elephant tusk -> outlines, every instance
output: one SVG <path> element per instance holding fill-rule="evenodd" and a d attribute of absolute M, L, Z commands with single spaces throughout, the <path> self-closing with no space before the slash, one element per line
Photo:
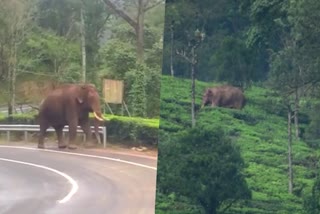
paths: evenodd
<path fill-rule="evenodd" d="M 201 110 L 204 106 L 205 105 L 201 105 Z"/>
<path fill-rule="evenodd" d="M 104 119 L 100 117 L 94 112 L 93 113 L 96 119 L 98 119 L 100 121 L 104 121 Z"/>

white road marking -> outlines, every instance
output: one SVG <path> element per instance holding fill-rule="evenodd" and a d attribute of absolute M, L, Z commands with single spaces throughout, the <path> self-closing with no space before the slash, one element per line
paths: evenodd
<path fill-rule="evenodd" d="M 20 161 L 9 159 L 4 158 L 0 158 L 0 160 L 10 162 L 22 164 L 31 166 L 48 170 L 60 175 L 68 180 L 72 187 L 69 193 L 62 199 L 57 201 L 59 203 L 64 203 L 70 200 L 72 196 L 76 193 L 79 187 L 78 186 L 77 182 L 74 180 L 68 175 L 55 169 L 51 168 L 41 165 L 31 163 L 27 162 Z"/>
<path fill-rule="evenodd" d="M 42 149 L 26 147 L 18 146 L 14 146 L 0 145 L 0 149 L 1 147 L 8 148 L 24 149 L 31 150 L 44 151 L 49 152 L 65 154 L 73 155 L 78 156 L 90 157 L 95 158 L 108 160 L 113 161 L 120 162 L 137 166 L 151 169 L 156 170 L 157 170 L 157 168 L 146 165 L 133 162 L 122 160 L 120 159 L 107 157 L 94 155 L 85 154 L 69 152 L 59 151 L 52 150 L 46 149 Z"/>

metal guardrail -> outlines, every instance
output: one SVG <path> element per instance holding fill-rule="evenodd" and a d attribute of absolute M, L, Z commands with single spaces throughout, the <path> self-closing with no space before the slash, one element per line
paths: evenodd
<path fill-rule="evenodd" d="M 24 133 L 24 140 L 27 141 L 28 139 L 28 132 L 39 132 L 40 130 L 40 126 L 38 125 L 17 124 L 0 124 L 0 132 L 2 131 L 6 131 L 7 133 L 7 140 L 9 143 L 10 139 L 10 131 L 23 131 Z M 103 135 L 103 144 L 104 148 L 106 148 L 107 136 L 107 132 L 106 127 L 100 126 L 98 130 L 99 130 L 99 133 Z M 85 137 L 86 137 L 83 131 L 79 125 L 77 128 L 77 133 L 83 133 L 83 138 L 85 141 Z M 69 127 L 67 126 L 65 126 L 63 130 L 63 135 L 65 132 L 69 132 Z M 47 129 L 47 132 L 55 132 L 55 129 L 51 127 Z M 94 126 L 91 126 L 91 130 L 94 131 Z"/>

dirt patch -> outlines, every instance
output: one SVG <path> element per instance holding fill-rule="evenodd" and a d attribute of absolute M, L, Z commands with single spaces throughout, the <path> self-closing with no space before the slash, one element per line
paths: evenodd
<path fill-rule="evenodd" d="M 155 149 L 149 149 L 141 151 L 132 149 L 133 148 L 125 148 L 121 146 L 110 146 L 105 149 L 103 148 L 99 148 L 89 149 L 92 151 L 103 152 L 107 150 L 107 151 L 111 151 L 115 153 L 129 154 L 131 155 L 146 156 L 156 158 L 157 158 L 158 154 L 158 151 Z"/>
<path fill-rule="evenodd" d="M 43 98 L 47 96 L 47 94 L 53 90 L 56 84 L 55 82 L 47 80 L 48 81 L 41 81 L 41 82 L 29 80 L 30 81 L 25 81 L 19 84 L 17 88 L 17 96 L 21 102 L 32 103 L 37 102 L 35 103 L 39 103 Z"/>

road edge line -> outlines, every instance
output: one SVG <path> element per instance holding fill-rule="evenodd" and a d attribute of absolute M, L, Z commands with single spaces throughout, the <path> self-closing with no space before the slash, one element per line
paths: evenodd
<path fill-rule="evenodd" d="M 58 170 L 42 165 L 32 163 L 28 162 L 20 161 L 12 159 L 0 158 L 0 160 L 9 162 L 18 163 L 20 164 L 32 166 L 38 168 L 47 169 L 45 170 L 51 171 L 63 177 L 68 180 L 68 181 L 72 186 L 72 187 L 68 194 L 62 199 L 57 201 L 59 203 L 64 203 L 70 200 L 73 195 L 78 191 L 79 187 L 77 183 L 73 178 L 66 174 Z"/>
<path fill-rule="evenodd" d="M 103 159 L 118 162 L 124 163 L 141 167 L 150 169 L 157 170 L 157 168 L 155 167 L 150 166 L 133 162 L 119 159 L 107 157 L 105 156 L 92 155 L 86 154 L 69 152 L 52 150 L 48 149 L 42 149 L 19 146 L 16 146 L 0 145 L 0 149 L 1 147 L 6 148 L 13 148 L 22 149 L 39 151 L 43 151 L 55 153 L 67 154 L 71 155 L 88 157 L 100 159 Z"/>

